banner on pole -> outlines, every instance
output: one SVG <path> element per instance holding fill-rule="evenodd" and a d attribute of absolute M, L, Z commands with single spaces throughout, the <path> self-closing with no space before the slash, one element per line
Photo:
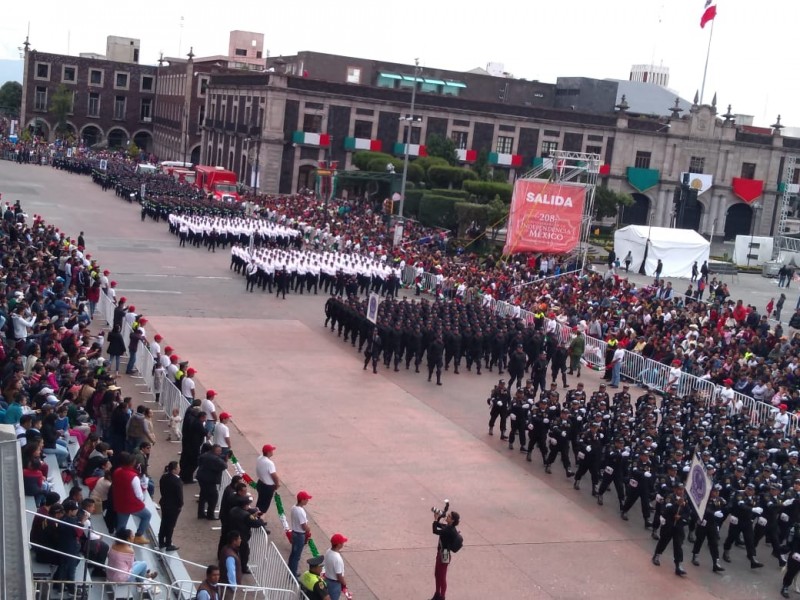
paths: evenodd
<path fill-rule="evenodd" d="M 380 303 L 380 296 L 376 293 L 372 292 L 369 297 L 367 311 L 367 319 L 374 324 L 376 323 L 377 319 L 378 312 L 378 308 Z"/>
<path fill-rule="evenodd" d="M 695 452 L 687 479 L 688 495 L 690 500 L 699 518 L 703 518 L 707 502 L 710 496 L 713 483 L 708 476 L 705 467 L 698 454 Z"/>
<path fill-rule="evenodd" d="M 578 184 L 554 183 L 547 180 L 529 179 L 518 179 L 515 184 L 509 216 L 504 254 L 511 254 L 521 252 L 544 252 L 556 254 L 569 253 L 579 244 L 585 200 L 586 187 Z"/>

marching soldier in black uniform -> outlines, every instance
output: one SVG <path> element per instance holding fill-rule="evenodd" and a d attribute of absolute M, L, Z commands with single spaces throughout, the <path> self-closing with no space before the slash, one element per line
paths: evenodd
<path fill-rule="evenodd" d="M 509 382 L 509 387 L 513 386 L 516 381 L 517 390 L 521 387 L 522 381 L 525 374 L 525 370 L 527 361 L 527 356 L 524 351 L 522 345 L 517 345 L 511 355 L 508 362 Z"/>
<path fill-rule="evenodd" d="M 567 478 L 571 478 L 574 474 L 571 470 L 571 465 L 569 455 L 569 443 L 571 431 L 574 426 L 567 408 L 561 410 L 560 417 L 554 422 L 550 424 L 548 443 L 550 448 L 545 464 L 545 472 L 551 474 L 551 466 L 555 461 L 556 457 L 560 454 Z"/>
<path fill-rule="evenodd" d="M 526 449 L 527 416 L 530 411 L 530 405 L 525 402 L 524 394 L 522 390 L 517 390 L 509 409 L 510 429 L 509 441 L 508 445 L 509 449 L 513 449 L 515 438 L 519 437 L 520 452 L 525 453 Z"/>
<path fill-rule="evenodd" d="M 552 382 L 555 383 L 559 373 L 561 374 L 563 386 L 565 389 L 569 387 L 567 383 L 567 371 L 568 351 L 563 341 L 559 341 L 552 355 L 551 364 L 551 368 Z"/>
<path fill-rule="evenodd" d="M 673 487 L 673 491 L 665 500 L 661 525 L 661 535 L 652 559 L 653 565 L 660 566 L 660 556 L 671 541 L 673 546 L 673 557 L 675 565 L 675 574 L 683 577 L 686 573 L 682 566 L 683 558 L 683 550 L 682 546 L 685 536 L 685 527 L 688 522 L 691 509 L 685 496 L 685 489 L 683 483 L 677 482 Z"/>
<path fill-rule="evenodd" d="M 759 568 L 764 566 L 757 559 L 754 545 L 753 522 L 754 518 L 762 516 L 764 509 L 758 505 L 758 499 L 755 493 L 755 485 L 749 482 L 743 492 L 737 492 L 733 497 L 729 506 L 730 514 L 730 526 L 723 547 L 723 560 L 731 563 L 730 550 L 741 532 L 743 538 L 751 568 Z"/>
<path fill-rule="evenodd" d="M 653 465 L 650 460 L 650 453 L 642 450 L 639 454 L 638 459 L 631 468 L 628 478 L 626 492 L 626 500 L 621 512 L 621 518 L 626 521 L 629 520 L 628 513 L 638 499 L 640 502 L 645 529 L 650 527 L 650 500 L 652 487 L 654 478 Z"/>
<path fill-rule="evenodd" d="M 789 587 L 800 572 L 800 523 L 795 523 L 790 531 L 788 539 L 788 561 L 782 583 L 781 595 L 785 598 L 790 598 Z"/>
<path fill-rule="evenodd" d="M 591 422 L 588 427 L 588 431 L 583 432 L 579 439 L 576 459 L 578 467 L 575 476 L 574 489 L 580 490 L 580 479 L 589 471 L 592 484 L 592 496 L 597 495 L 600 478 L 600 466 L 603 450 L 603 441 L 601 437 L 600 427 L 600 423 L 596 422 Z"/>
<path fill-rule="evenodd" d="M 550 422 L 550 418 L 548 412 L 546 399 L 540 399 L 535 407 L 531 407 L 531 410 L 529 414 L 527 427 L 528 431 L 528 445 L 526 459 L 530 463 L 532 460 L 531 456 L 535 445 L 539 449 L 542 457 L 543 465 L 546 461 L 547 455 L 547 440 Z"/>
<path fill-rule="evenodd" d="M 498 416 L 500 419 L 501 440 L 507 440 L 506 431 L 506 427 L 508 408 L 511 402 L 511 397 L 504 380 L 501 379 L 492 391 L 491 395 L 487 400 L 487 404 L 490 406 L 489 435 L 493 435 L 493 429 Z"/>
<path fill-rule="evenodd" d="M 597 500 L 598 505 L 603 505 L 603 497 L 612 482 L 614 484 L 618 499 L 620 511 L 622 512 L 625 499 L 625 484 L 626 470 L 631 451 L 625 447 L 625 440 L 621 437 L 615 437 L 613 445 L 607 446 L 604 450 L 604 456 L 602 462 L 602 477 L 600 485 L 598 489 Z"/>
<path fill-rule="evenodd" d="M 364 353 L 365 357 L 364 365 L 363 369 L 366 370 L 369 362 L 372 361 L 373 373 L 377 375 L 377 366 L 382 349 L 382 340 L 376 329 L 374 329 L 371 336 L 368 340 L 366 349 Z"/>
<path fill-rule="evenodd" d="M 692 557 L 691 561 L 693 565 L 699 566 L 698 556 L 705 540 L 708 541 L 709 552 L 712 559 L 712 572 L 722 572 L 726 570 L 719 564 L 719 543 L 720 539 L 719 528 L 726 516 L 727 510 L 727 503 L 720 495 L 721 486 L 717 484 L 712 488 L 703 517 L 698 523 L 696 529 L 696 538 L 692 550 Z"/>
<path fill-rule="evenodd" d="M 534 387 L 534 394 L 537 389 L 546 390 L 547 358 L 545 352 L 540 352 L 537 358 L 534 359 L 532 367 L 531 377 Z"/>
<path fill-rule="evenodd" d="M 441 335 L 437 334 L 433 341 L 430 344 L 427 349 L 428 380 L 430 383 L 434 370 L 436 373 L 436 385 L 442 386 L 441 379 L 444 345 Z"/>

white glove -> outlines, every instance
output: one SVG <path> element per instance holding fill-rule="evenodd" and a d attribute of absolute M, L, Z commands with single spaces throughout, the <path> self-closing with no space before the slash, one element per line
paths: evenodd
<path fill-rule="evenodd" d="M 759 507 L 754 507 L 752 510 L 753 513 L 757 515 L 761 515 L 763 512 L 763 508 Z"/>
<path fill-rule="evenodd" d="M 664 517 L 660 517 L 659 522 L 660 520 L 660 524 L 662 527 L 666 525 L 666 519 Z"/>
<path fill-rule="evenodd" d="M 652 448 L 656 449 L 658 448 L 658 444 L 654 442 L 651 445 Z"/>
<path fill-rule="evenodd" d="M 766 451 L 770 454 L 773 454 L 779 451 L 779 449 L 777 448 L 771 448 Z"/>
<path fill-rule="evenodd" d="M 702 527 L 705 527 L 707 523 L 708 522 L 704 519 L 698 524 Z"/>
<path fill-rule="evenodd" d="M 714 514 L 715 519 L 716 518 L 721 519 L 725 516 L 724 515 L 721 511 L 716 511 Z"/>
<path fill-rule="evenodd" d="M 783 506 L 790 506 L 793 504 L 794 500 L 794 498 L 788 498 L 790 499 L 786 499 L 783 503 Z"/>
<path fill-rule="evenodd" d="M 496 404 L 498 407 L 502 407 L 503 406 L 503 402 L 501 401 L 497 401 Z"/>
<path fill-rule="evenodd" d="M 529 429 L 527 430 L 532 430 L 534 429 L 534 425 L 532 424 L 528 424 L 527 428 Z"/>
<path fill-rule="evenodd" d="M 512 421 L 516 420 L 517 417 L 516 416 L 514 413 L 511 413 L 510 418 Z"/>
<path fill-rule="evenodd" d="M 528 404 L 524 404 L 523 403 L 522 408 L 526 410 L 530 409 L 530 405 Z"/>
<path fill-rule="evenodd" d="M 759 517 L 757 520 L 757 524 L 762 527 L 767 525 L 767 519 L 763 517 Z"/>
<path fill-rule="evenodd" d="M 548 445 L 553 446 L 557 444 L 557 440 L 553 438 L 548 438 Z"/>
<path fill-rule="evenodd" d="M 562 432 L 561 435 L 562 438 L 566 438 L 567 436 L 567 432 Z"/>
<path fill-rule="evenodd" d="M 599 437 L 600 439 L 604 439 L 604 435 L 603 433 L 599 433 Z"/>
<path fill-rule="evenodd" d="M 613 467 L 609 466 L 606 466 L 604 470 L 606 474 L 613 475 L 614 471 Z"/>
<path fill-rule="evenodd" d="M 648 471 L 643 473 L 644 477 L 649 479 L 650 478 L 652 477 L 652 473 Z"/>
<path fill-rule="evenodd" d="M 630 479 L 629 482 L 630 487 L 635 488 L 639 487 L 638 486 L 638 481 L 635 479 Z"/>
<path fill-rule="evenodd" d="M 734 516 L 731 516 L 729 520 L 731 525 L 737 525 L 738 523 L 738 518 Z"/>
<path fill-rule="evenodd" d="M 549 424 L 549 419 L 545 418 L 544 420 L 543 418 L 543 423 L 545 424 Z"/>
<path fill-rule="evenodd" d="M 627 451 L 622 452 L 621 455 L 623 458 L 627 458 L 630 457 L 630 452 L 626 450 Z"/>
<path fill-rule="evenodd" d="M 590 445 L 586 447 L 586 452 L 590 452 L 592 451 L 592 447 Z"/>
<path fill-rule="evenodd" d="M 655 496 L 656 502 L 660 502 L 663 501 L 663 496 L 662 496 L 659 494 L 658 494 Z"/>
<path fill-rule="evenodd" d="M 583 460 L 581 459 L 585 458 L 585 454 L 582 452 L 578 452 L 577 455 L 578 460 Z"/>
<path fill-rule="evenodd" d="M 691 466 L 687 465 L 683 467 L 682 471 L 685 473 L 689 473 L 690 471 L 690 467 Z"/>
<path fill-rule="evenodd" d="M 785 513 L 782 513 L 779 518 L 783 522 L 788 522 L 789 520 L 789 515 Z"/>

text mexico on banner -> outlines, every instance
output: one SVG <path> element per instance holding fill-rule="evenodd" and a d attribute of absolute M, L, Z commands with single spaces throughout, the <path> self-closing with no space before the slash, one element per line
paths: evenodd
<path fill-rule="evenodd" d="M 583 185 L 555 183 L 544 180 L 521 179 L 516 181 L 511 205 L 504 254 L 524 252 L 570 253 L 579 244 L 586 189 Z"/>

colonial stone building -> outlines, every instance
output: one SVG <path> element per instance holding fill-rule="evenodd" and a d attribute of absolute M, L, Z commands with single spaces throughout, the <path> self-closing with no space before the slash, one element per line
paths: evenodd
<path fill-rule="evenodd" d="M 340 169 L 352 169 L 352 153 L 360 149 L 377 149 L 403 157 L 407 140 L 411 158 L 425 154 L 425 142 L 433 133 L 453 138 L 463 165 L 473 162 L 480 151 L 487 151 L 493 168 L 506 171 L 509 182 L 545 160 L 556 150 L 593 153 L 600 155 L 602 184 L 632 194 L 636 203 L 620 213 L 620 223 L 686 226 L 717 238 L 731 238 L 738 234 L 771 235 L 775 230 L 784 177 L 784 159 L 800 152 L 800 139 L 783 137 L 779 120 L 770 130 L 736 125 L 733 114 L 720 115 L 716 106 L 664 101 L 662 117 L 632 114 L 624 97 L 615 107 L 616 95 L 606 81 L 596 87 L 603 90 L 604 105 L 591 112 L 563 102 L 575 83 L 572 78 L 552 85 L 478 73 L 460 73 L 332 55 L 305 52 L 292 57 L 270 59 L 267 73 L 212 75 L 208 90 L 202 146 L 202 161 L 230 168 L 248 182 L 257 163 L 262 191 L 286 193 L 312 186 L 319 161 L 337 160 Z M 684 202 L 681 211 L 675 211 L 674 197 L 686 173 L 687 183 L 698 192 L 697 202 Z M 414 120 L 409 120 L 412 89 L 416 85 Z M 583 79 L 581 90 L 592 88 Z M 586 102 L 597 103 L 585 93 Z"/>

